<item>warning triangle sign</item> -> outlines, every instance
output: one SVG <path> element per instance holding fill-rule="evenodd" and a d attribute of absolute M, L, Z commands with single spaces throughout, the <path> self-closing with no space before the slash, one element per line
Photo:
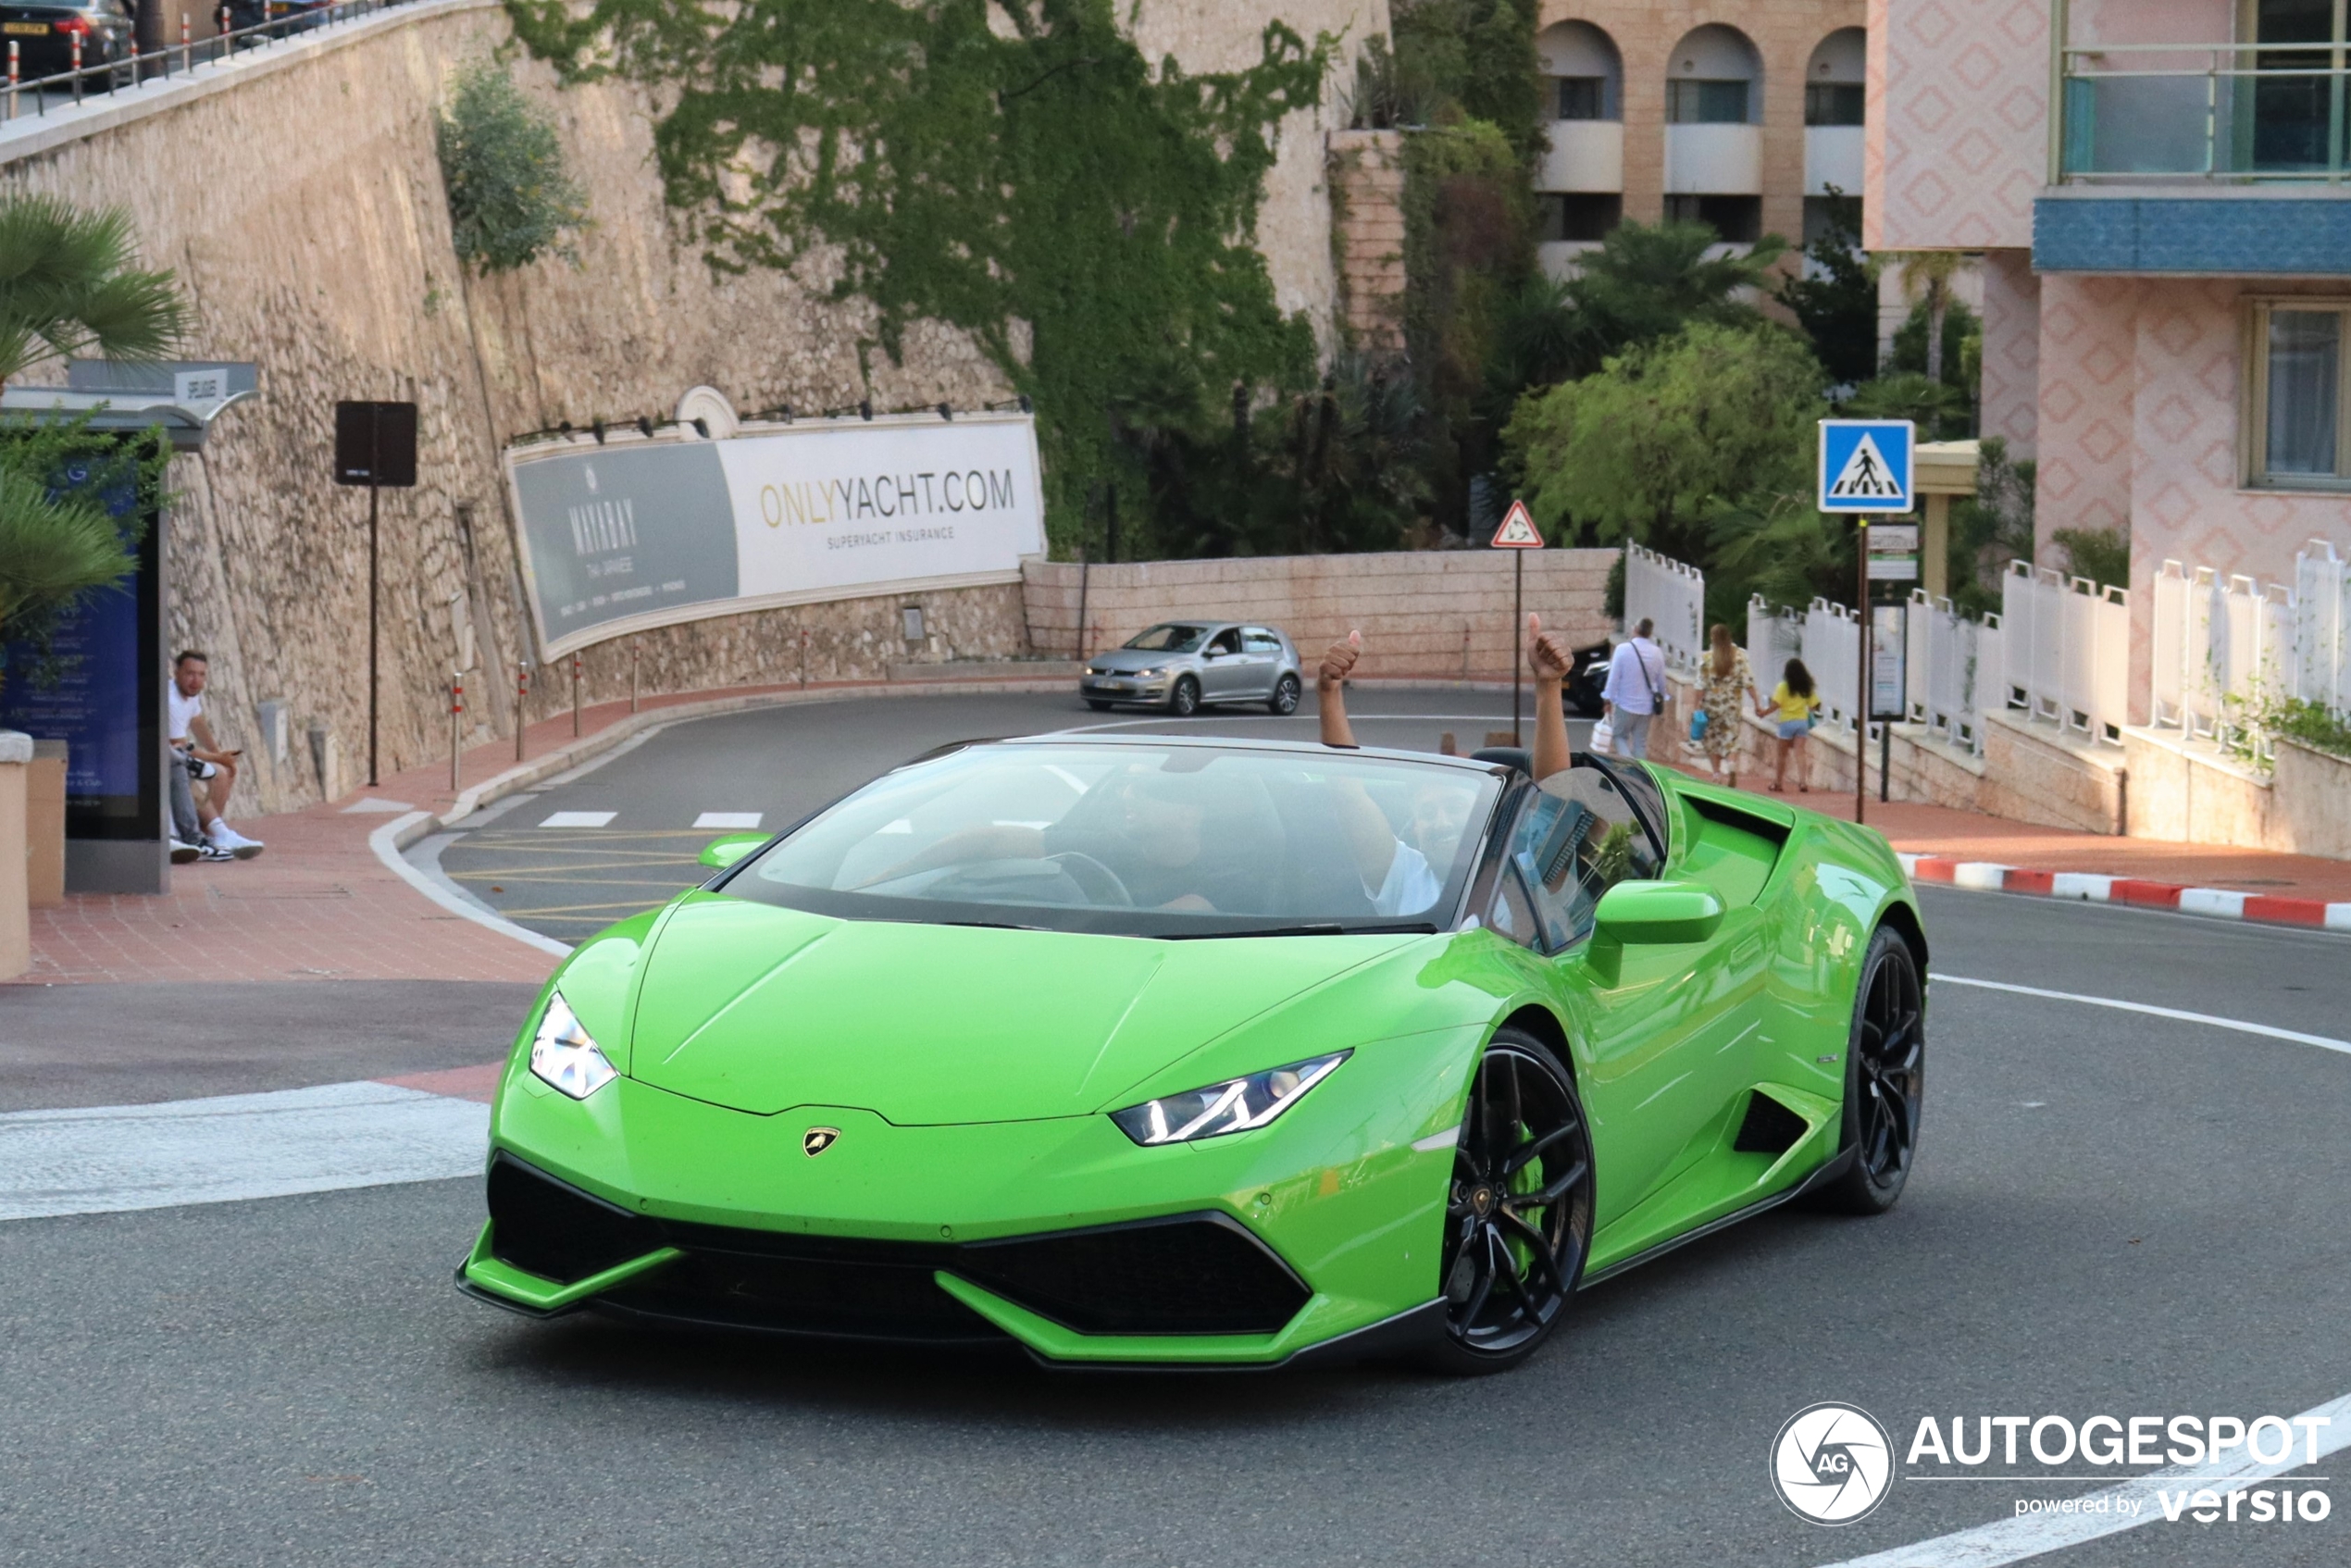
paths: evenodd
<path fill-rule="evenodd" d="M 1523 500 L 1514 499 L 1491 541 L 1492 548 L 1539 549 L 1544 547 L 1544 540 L 1536 527 Z"/>
<path fill-rule="evenodd" d="M 1872 436 L 1864 431 L 1826 492 L 1831 499 L 1850 501 L 1885 499 L 1900 502 L 1904 495 L 1902 477 L 1891 467 Z"/>

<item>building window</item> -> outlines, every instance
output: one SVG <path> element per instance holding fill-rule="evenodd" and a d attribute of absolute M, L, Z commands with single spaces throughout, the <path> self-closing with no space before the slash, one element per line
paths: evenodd
<path fill-rule="evenodd" d="M 1537 195 L 1538 239 L 1544 243 L 1601 241 L 1621 223 L 1623 205 L 1621 193 L 1543 193 Z"/>
<path fill-rule="evenodd" d="M 1834 82 L 1812 82 L 1806 87 L 1806 125 L 1812 127 L 1839 126 L 1861 126 L 1864 122 L 1864 86 L 1860 83 Z"/>
<path fill-rule="evenodd" d="M 1556 77 L 1557 99 L 1557 118 L 1561 120 L 1602 120 L 1611 118 L 1607 111 L 1607 79 L 1600 77 Z"/>
<path fill-rule="evenodd" d="M 2252 395 L 2250 427 L 2253 484 L 2286 488 L 2339 488 L 2351 484 L 2351 432 L 2345 428 L 2351 405 L 2351 388 L 2346 388 L 2345 329 L 2351 326 L 2351 303 L 2274 301 L 2256 307 L 2251 341 L 2256 367 L 2246 381 Z"/>
<path fill-rule="evenodd" d="M 1760 195 L 1668 195 L 1665 201 L 1665 218 L 1673 222 L 1699 221 L 1712 226 L 1723 243 L 1753 243 L 1761 236 Z"/>
<path fill-rule="evenodd" d="M 1751 82 L 1742 80 L 1684 80 L 1668 81 L 1667 116 L 1669 123 L 1683 124 L 1748 123 Z"/>

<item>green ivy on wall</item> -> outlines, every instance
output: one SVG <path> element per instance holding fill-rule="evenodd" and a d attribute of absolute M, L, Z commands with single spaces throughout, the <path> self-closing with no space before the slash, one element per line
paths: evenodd
<path fill-rule="evenodd" d="M 1188 76 L 1170 59 L 1152 66 L 1118 29 L 1112 0 L 751 0 L 722 9 L 678 0 L 506 0 L 519 37 L 570 81 L 615 75 L 648 87 L 656 104 L 655 151 L 669 202 L 688 214 L 713 266 L 792 269 L 876 308 L 871 350 L 899 357 L 908 324 L 934 317 L 967 330 L 1012 383 L 1035 400 L 1048 478 L 1049 530 L 1064 554 L 1083 524 L 1085 499 L 1101 479 L 1140 479 L 1139 452 L 1154 430 L 1204 433 L 1228 416 L 1235 386 L 1294 392 L 1311 381 L 1314 345 L 1306 321 L 1280 311 L 1253 235 L 1277 121 L 1319 99 L 1332 45 L 1269 21 L 1257 64 L 1244 70 Z"/>

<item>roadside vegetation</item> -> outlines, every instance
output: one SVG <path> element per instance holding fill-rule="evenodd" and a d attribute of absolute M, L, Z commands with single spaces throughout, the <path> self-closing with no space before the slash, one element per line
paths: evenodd
<path fill-rule="evenodd" d="M 0 421 L 0 681 L 25 678 L 44 685 L 58 674 L 52 643 L 65 617 L 96 593 L 114 591 L 135 568 L 144 506 L 162 483 L 170 450 L 160 431 L 136 437 L 96 435 L 87 418 L 39 421 L 21 416 Z M 139 266 L 129 215 L 116 208 L 83 208 L 48 195 L 21 195 L 0 200 L 0 382 L 54 357 L 88 354 L 124 363 L 154 363 L 178 349 L 192 319 L 173 274 Z"/>

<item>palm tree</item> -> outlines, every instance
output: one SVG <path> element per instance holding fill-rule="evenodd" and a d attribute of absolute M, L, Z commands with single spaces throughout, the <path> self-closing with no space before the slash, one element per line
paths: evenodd
<path fill-rule="evenodd" d="M 148 364 L 168 356 L 187 334 L 191 319 L 171 271 L 139 268 L 128 214 L 119 208 L 84 210 L 55 196 L 33 194 L 0 200 L 0 385 L 43 359 L 91 350 L 110 360 Z"/>
<path fill-rule="evenodd" d="M 1932 382 L 1941 382 L 1943 370 L 1943 327 L 1950 297 L 1950 282 L 1967 263 L 1962 253 L 1947 251 L 1923 251 L 1905 254 L 1897 274 L 1907 300 L 1924 298 L 1928 312 L 1925 375 Z"/>

